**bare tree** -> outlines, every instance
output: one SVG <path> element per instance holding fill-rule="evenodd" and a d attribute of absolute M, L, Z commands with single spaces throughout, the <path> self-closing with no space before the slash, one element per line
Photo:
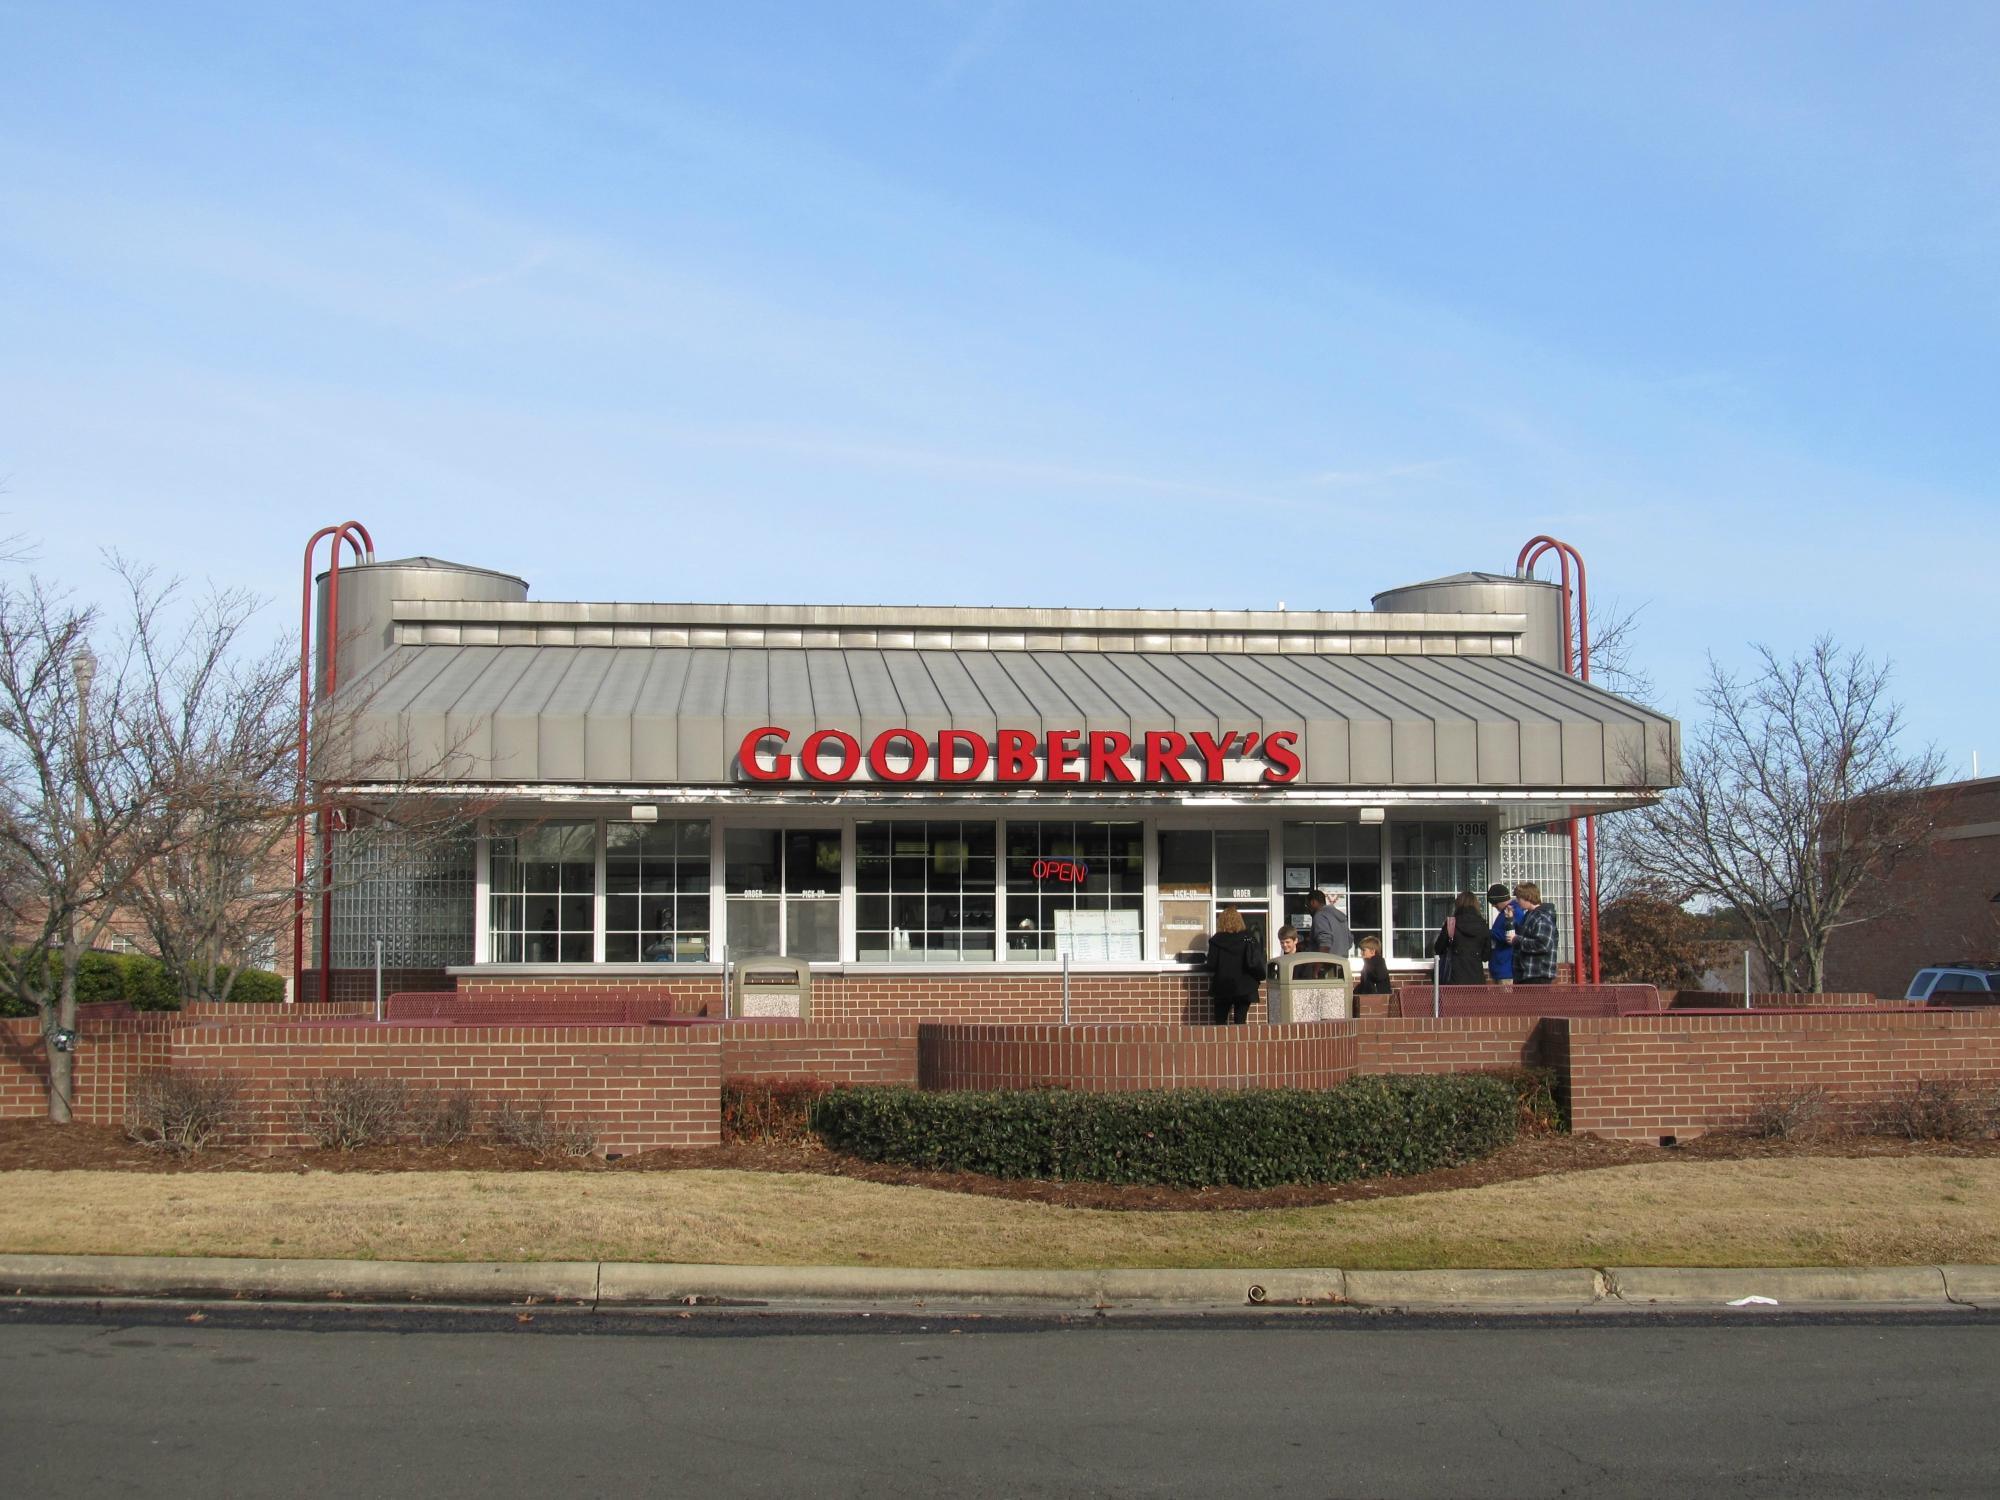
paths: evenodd
<path fill-rule="evenodd" d="M 1653 706 L 1656 693 L 1654 678 L 1639 665 L 1639 619 L 1646 605 L 1626 607 L 1616 599 L 1591 612 L 1590 626 L 1592 682 L 1597 686 L 1643 705 Z"/>
<path fill-rule="evenodd" d="M 288 639 L 255 659 L 240 654 L 240 635 L 259 604 L 251 595 L 231 592 L 213 595 L 165 661 L 150 662 L 149 679 L 164 688 L 148 707 L 149 755 L 155 777 L 187 789 L 177 800 L 181 822 L 176 838 L 138 873 L 128 899 L 184 1000 L 229 1000 L 241 973 L 261 951 L 275 951 L 301 897 L 310 903 L 339 889 L 364 884 L 378 865 L 419 863 L 462 842 L 486 804 L 453 793 L 447 774 L 463 742 L 442 745 L 420 762 L 405 742 L 357 732 L 374 696 L 366 687 L 314 706 L 310 727 L 315 775 L 302 812 L 337 825 L 340 856 L 330 867 L 312 859 L 301 886 L 291 858 L 300 812 L 295 766 L 301 728 L 297 695 L 298 647 Z M 389 788 L 362 807 L 349 805 L 326 789 L 331 779 L 377 783 Z"/>
<path fill-rule="evenodd" d="M 18 586 L 0 582 L 0 915 L 9 930 L 0 949 L 0 985 L 39 1014 L 48 1065 L 50 1116 L 60 1122 L 70 1117 L 77 1016 L 77 975 L 83 959 L 106 933 L 140 870 L 171 846 L 181 809 L 177 787 L 156 777 L 142 729 L 155 667 L 138 647 L 170 591 L 139 581 L 132 596 L 132 617 L 109 631 L 97 614 L 33 578 Z"/>
<path fill-rule="evenodd" d="M 155 615 L 138 634 L 136 647 L 150 691 L 133 704 L 132 716 L 144 729 L 142 752 L 154 782 L 179 789 L 173 803 L 178 825 L 137 872 L 126 899 L 183 1000 L 227 1000 L 241 972 L 276 938 L 292 909 L 294 878 L 281 850 L 293 822 L 293 762 L 298 736 L 296 645 L 282 641 L 259 657 L 245 654 L 242 638 L 261 602 L 245 591 L 219 591 L 206 598 L 168 640 Z M 146 594 L 145 575 L 122 567 L 135 606 Z"/>
<path fill-rule="evenodd" d="M 1684 758 L 1683 783 L 1654 806 L 1625 815 L 1622 855 L 1649 887 L 1675 901 L 1702 900 L 1738 912 L 1779 987 L 1788 992 L 1820 992 L 1829 937 L 1838 927 L 1882 915 L 1893 868 L 1931 832 L 1935 801 L 1927 792 L 1944 771 L 1937 751 L 1903 751 L 1904 711 L 1889 695 L 1890 668 L 1821 636 L 1805 654 L 1787 658 L 1759 645 L 1757 669 L 1746 677 L 1733 676 L 1714 663 L 1701 699 L 1710 717 Z"/>

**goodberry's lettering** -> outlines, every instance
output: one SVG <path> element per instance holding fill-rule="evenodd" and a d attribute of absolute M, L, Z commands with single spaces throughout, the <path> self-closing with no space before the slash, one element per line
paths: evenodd
<path fill-rule="evenodd" d="M 997 783 L 1112 784 L 1220 784 L 1229 780 L 1229 762 L 1262 763 L 1261 782 L 1273 785 L 1296 781 L 1302 770 L 1297 731 L 1224 730 L 1219 734 L 1151 730 L 1138 739 L 1119 731 L 997 729 L 991 737 L 969 729 L 949 728 L 937 732 L 935 741 L 908 727 L 892 727 L 872 736 L 865 746 L 853 735 L 840 729 L 820 729 L 807 734 L 795 752 L 791 748 L 792 730 L 768 724 L 749 731 L 738 745 L 737 762 L 742 779 L 761 784 L 807 781 L 837 784 L 854 780 L 865 765 L 869 780 L 896 785 L 924 781 L 964 784 L 990 779 Z"/>

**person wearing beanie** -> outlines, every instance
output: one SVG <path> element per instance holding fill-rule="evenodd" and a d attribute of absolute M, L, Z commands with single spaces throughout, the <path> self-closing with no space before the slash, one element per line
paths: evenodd
<path fill-rule="evenodd" d="M 1514 977 L 1514 946 L 1519 912 L 1506 885 L 1497 883 L 1489 887 L 1486 898 L 1495 913 L 1491 926 L 1493 946 L 1488 968 L 1491 979 L 1498 984 L 1511 985 Z"/>

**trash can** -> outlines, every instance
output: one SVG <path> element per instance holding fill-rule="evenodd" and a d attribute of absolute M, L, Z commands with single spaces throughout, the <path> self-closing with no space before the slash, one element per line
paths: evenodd
<path fill-rule="evenodd" d="M 1348 960 L 1324 954 L 1303 952 L 1278 956 L 1276 960 L 1277 977 L 1268 985 L 1267 1017 L 1273 1024 L 1344 1019 L 1351 1017 L 1351 978 Z"/>
<path fill-rule="evenodd" d="M 762 1017 L 808 1019 L 810 1015 L 810 967 L 805 959 L 773 956 L 738 960 L 732 965 L 730 1016 L 758 1019 Z"/>

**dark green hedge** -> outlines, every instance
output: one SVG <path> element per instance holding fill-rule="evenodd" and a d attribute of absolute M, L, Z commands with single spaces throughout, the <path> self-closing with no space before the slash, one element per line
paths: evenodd
<path fill-rule="evenodd" d="M 932 1170 L 973 1172 L 991 1176 L 1187 1186 L 1259 1187 L 1413 1174 L 1476 1159 L 1515 1139 L 1518 1108 L 1513 1082 L 1481 1074 L 1362 1076 L 1331 1090 L 1183 1090 L 1104 1094 L 1055 1090 L 979 1093 L 876 1087 L 838 1089 L 814 1106 L 813 1127 L 829 1146 L 863 1158 Z"/>
<path fill-rule="evenodd" d="M 77 978 L 78 1003 L 125 1002 L 140 1010 L 176 1010 L 182 1004 L 177 986 L 160 961 L 147 955 L 88 952 L 80 961 Z M 229 995 L 231 1003 L 273 1003 L 283 1000 L 284 982 L 280 975 L 252 968 L 241 973 Z M 11 997 L 0 998 L 0 1015 L 32 1015 L 32 1006 Z M 228 981 L 227 969 L 218 976 L 218 983 Z"/>

